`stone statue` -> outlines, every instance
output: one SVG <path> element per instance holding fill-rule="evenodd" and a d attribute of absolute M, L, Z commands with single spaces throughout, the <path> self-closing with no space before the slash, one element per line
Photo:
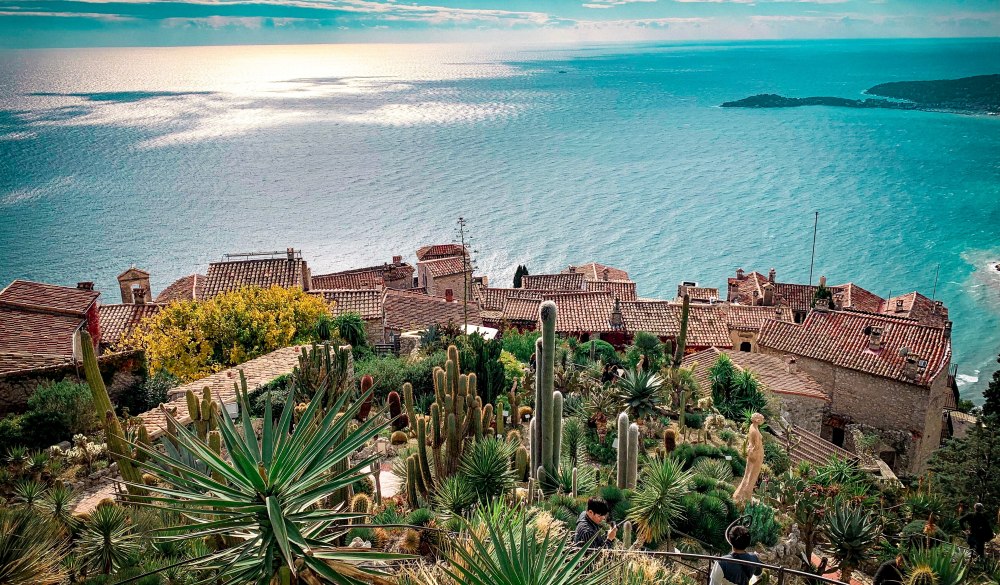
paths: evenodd
<path fill-rule="evenodd" d="M 733 498 L 734 503 L 741 507 L 750 501 L 754 489 L 758 480 L 763 462 L 764 454 L 762 436 L 759 430 L 759 426 L 764 420 L 764 415 L 755 412 L 751 417 L 751 424 L 747 436 L 747 448 L 746 465 L 744 477 L 734 493 Z"/>

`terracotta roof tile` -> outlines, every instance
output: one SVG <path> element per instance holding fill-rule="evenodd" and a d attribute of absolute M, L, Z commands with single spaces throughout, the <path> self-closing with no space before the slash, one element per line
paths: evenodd
<path fill-rule="evenodd" d="M 383 271 L 345 271 L 345 272 L 326 274 L 312 277 L 312 288 L 318 290 L 329 290 L 350 289 L 354 290 L 363 289 L 381 289 L 384 285 L 384 275 Z"/>
<path fill-rule="evenodd" d="M 763 347 L 824 361 L 839 366 L 895 380 L 927 386 L 943 371 L 950 358 L 951 348 L 948 336 L 943 328 L 927 327 L 908 319 L 843 311 L 818 312 L 813 310 L 801 325 L 776 321 L 765 321 L 757 342 Z M 912 380 L 903 372 L 907 359 L 927 360 L 925 365 Z M 869 350 L 869 335 L 865 332 L 871 328 L 882 328 L 881 349 L 876 351 Z M 904 347 L 909 357 L 905 358 L 900 353 Z"/>
<path fill-rule="evenodd" d="M 647 332 L 660 337 L 677 337 L 680 331 L 682 311 L 682 304 L 668 301 L 641 300 L 630 302 L 621 302 L 621 308 L 626 330 L 633 334 L 640 331 Z M 719 305 L 690 305 L 686 343 L 688 347 L 716 347 L 729 348 L 733 346 L 725 314 Z"/>
<path fill-rule="evenodd" d="M 74 364 L 74 360 L 71 356 L 59 355 L 50 355 L 27 353 L 0 352 L 0 376 L 6 376 L 23 372 L 28 372 L 40 369 Z"/>
<path fill-rule="evenodd" d="M 492 287 L 474 287 L 475 297 L 479 303 L 482 310 L 487 311 L 502 311 L 507 298 L 521 289 Z"/>
<path fill-rule="evenodd" d="M 626 271 L 594 262 L 590 262 L 579 266 L 572 266 L 563 271 L 563 273 L 575 272 L 583 274 L 585 279 L 594 281 L 603 280 L 614 280 L 625 281 L 630 280 L 629 275 Z M 607 278 L 605 278 L 604 271 L 607 270 Z"/>
<path fill-rule="evenodd" d="M 169 285 L 159 293 L 155 299 L 157 303 L 166 304 L 176 301 L 187 301 L 199 299 L 203 297 L 202 291 L 206 277 L 198 274 L 192 274 L 180 278 Z"/>
<path fill-rule="evenodd" d="M 112 305 L 101 305 L 99 311 L 101 338 L 101 345 L 114 348 L 121 342 L 124 337 L 131 333 L 142 320 L 158 313 L 162 308 L 156 304 L 114 304 Z"/>
<path fill-rule="evenodd" d="M 744 275 L 744 279 L 732 278 L 728 278 L 727 301 L 747 305 L 758 304 L 762 298 L 763 292 L 761 287 L 767 281 L 767 277 L 755 271 Z"/>
<path fill-rule="evenodd" d="M 613 297 L 623 301 L 633 301 L 637 299 L 636 288 L 636 283 L 632 281 L 620 281 L 616 280 L 602 281 L 594 281 L 588 280 L 586 283 L 587 290 L 593 292 L 601 291 L 610 293 Z"/>
<path fill-rule="evenodd" d="M 842 307 L 865 312 L 879 312 L 884 302 L 882 298 L 853 283 L 847 283 L 833 287 L 834 291 L 835 299 L 837 299 L 837 294 L 841 295 L 842 303 Z"/>
<path fill-rule="evenodd" d="M 542 299 L 519 296 L 512 296 L 507 299 L 505 304 L 501 313 L 501 320 L 511 322 L 537 322 Z"/>
<path fill-rule="evenodd" d="M 73 357 L 74 335 L 85 324 L 85 318 L 81 316 L 64 315 L 27 311 L 0 306 L 0 353 L 25 353 Z"/>
<path fill-rule="evenodd" d="M 442 298 L 406 291 L 386 289 L 384 303 L 386 329 L 407 330 L 424 328 L 433 325 L 451 322 L 462 324 L 464 313 L 462 302 L 448 302 Z M 483 325 L 478 303 L 471 300 L 468 304 L 469 325 Z"/>
<path fill-rule="evenodd" d="M 611 323 L 611 316 L 615 302 L 613 297 L 609 293 L 603 292 L 563 292 L 544 295 L 544 300 L 552 300 L 557 306 L 556 333 L 579 333 L 610 332 L 615 330 Z M 536 323 L 539 315 L 535 313 Z"/>
<path fill-rule="evenodd" d="M 734 351 L 723 351 L 716 348 L 709 348 L 692 354 L 686 355 L 682 361 L 682 367 L 689 368 L 695 365 L 694 376 L 703 392 L 709 392 L 711 388 L 708 371 L 722 353 L 726 353 L 739 370 L 751 370 L 766 388 L 778 394 L 805 396 L 828 402 L 830 399 L 824 391 L 820 383 L 807 373 L 800 371 L 789 372 L 787 362 L 779 357 L 765 354 Z"/>
<path fill-rule="evenodd" d="M 786 321 L 793 321 L 793 315 L 788 307 L 752 306 L 748 305 L 726 304 L 723 309 L 726 314 L 728 327 L 733 330 L 744 331 L 759 331 L 766 320 L 775 319 Z"/>
<path fill-rule="evenodd" d="M 431 260 L 448 257 L 467 255 L 468 251 L 459 244 L 439 244 L 433 245 L 423 246 L 416 251 L 416 256 L 419 261 Z"/>
<path fill-rule="evenodd" d="M 421 261 L 417 263 L 418 269 L 425 268 L 430 274 L 434 278 L 456 274 L 461 274 L 464 272 L 471 271 L 471 266 L 467 259 L 461 256 L 453 256 L 437 259 Z"/>
<path fill-rule="evenodd" d="M 321 295 L 327 303 L 335 303 L 331 310 L 335 316 L 349 312 L 359 314 L 363 320 L 381 320 L 383 316 L 383 302 L 385 293 L 380 289 L 363 289 L 343 290 L 334 290 L 310 291 L 311 294 Z"/>
<path fill-rule="evenodd" d="M 584 275 L 578 272 L 576 273 L 548 274 L 524 275 L 522 278 L 522 288 L 527 289 L 553 290 L 572 291 L 585 291 L 585 285 Z"/>
<path fill-rule="evenodd" d="M 21 280 L 15 280 L 0 292 L 0 306 L 11 308 L 83 316 L 98 298 L 100 293 L 96 291 L 89 291 L 73 288 Z"/>
<path fill-rule="evenodd" d="M 682 301 L 684 294 L 688 294 L 692 302 L 716 302 L 720 300 L 718 288 L 708 287 L 702 287 L 679 285 L 677 300 Z"/>
<path fill-rule="evenodd" d="M 307 273 L 307 266 L 305 261 L 297 258 L 293 259 L 277 258 L 279 259 L 258 259 L 210 263 L 204 289 L 204 298 L 211 298 L 221 293 L 233 291 L 247 287 L 269 288 L 275 286 L 290 288 L 295 287 L 303 288 Z"/>
<path fill-rule="evenodd" d="M 884 302 L 881 312 L 884 314 L 912 318 L 925 325 L 935 327 L 943 327 L 948 320 L 948 308 L 915 291 L 904 295 L 894 297 Z"/>

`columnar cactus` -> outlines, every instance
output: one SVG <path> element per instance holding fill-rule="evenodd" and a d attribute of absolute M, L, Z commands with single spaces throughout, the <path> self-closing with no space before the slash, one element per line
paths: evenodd
<path fill-rule="evenodd" d="M 573 467 L 572 471 L 571 482 L 571 494 L 573 498 L 578 498 L 578 472 L 577 467 Z"/>
<path fill-rule="evenodd" d="M 673 452 L 676 447 L 676 431 L 668 428 L 664 431 L 663 444 L 663 450 L 666 455 L 668 455 Z"/>
<path fill-rule="evenodd" d="M 627 485 L 628 455 L 628 439 L 629 419 L 626 411 L 619 414 L 617 421 L 617 439 L 618 443 L 617 458 L 617 468 L 616 484 L 619 489 L 625 489 Z"/>
<path fill-rule="evenodd" d="M 407 420 L 409 424 L 416 425 L 417 420 L 414 403 L 412 383 L 406 382 L 403 386 L 403 396 Z M 412 431 L 416 429 L 411 429 Z"/>
<path fill-rule="evenodd" d="M 688 325 L 690 302 L 690 296 L 686 292 L 683 297 L 682 312 L 680 328 L 673 360 L 673 367 L 676 368 L 680 367 L 684 354 L 686 346 L 686 340 Z"/>
<path fill-rule="evenodd" d="M 371 375 L 364 375 L 360 381 L 360 393 L 364 398 L 362 405 L 355 417 L 360 422 L 365 422 L 369 416 L 373 405 L 373 394 L 369 393 L 374 385 L 374 381 Z"/>
<path fill-rule="evenodd" d="M 416 424 L 417 430 L 417 453 L 419 470 L 422 476 L 422 480 L 425 485 L 429 487 L 434 487 L 433 478 L 430 468 L 430 460 L 427 451 L 427 440 L 426 429 L 428 417 L 419 417 Z"/>
<path fill-rule="evenodd" d="M 93 401 L 98 414 L 98 419 L 103 422 L 105 434 L 105 441 L 112 459 L 118 463 L 120 473 L 126 481 L 136 485 L 127 485 L 127 491 L 132 495 L 146 495 L 146 491 L 136 486 L 142 484 L 142 474 L 135 466 L 131 459 L 131 450 L 124 438 L 123 430 L 116 416 L 100 371 L 92 339 L 87 331 L 82 331 L 80 343 L 82 348 L 85 376 L 93 396 Z"/>
<path fill-rule="evenodd" d="M 139 447 L 142 448 L 136 450 L 134 459 L 139 462 L 144 462 L 148 460 L 148 452 L 153 449 L 149 433 L 147 427 L 141 422 L 138 427 L 138 433 L 137 442 Z"/>
<path fill-rule="evenodd" d="M 626 481 L 626 487 L 633 490 L 636 486 L 638 467 L 638 458 L 640 435 L 639 427 L 636 423 L 632 423 L 628 429 L 627 454 Z"/>
<path fill-rule="evenodd" d="M 554 391 L 555 342 L 555 327 L 557 315 L 556 305 L 550 301 L 542 302 L 539 312 L 542 325 L 542 335 L 536 342 L 536 354 L 535 409 L 531 429 L 531 442 L 532 469 L 536 471 L 536 479 L 542 480 L 537 474 L 537 469 L 542 469 L 551 477 L 555 477 L 559 468 L 562 430 L 562 394 Z"/>
<path fill-rule="evenodd" d="M 524 481 L 528 475 L 529 457 L 527 449 L 522 446 L 517 448 L 514 459 L 516 463 L 514 467 L 516 475 L 517 481 Z"/>
<path fill-rule="evenodd" d="M 626 548 L 631 548 L 633 540 L 633 527 L 631 521 L 625 521 L 622 526 L 622 535 L 621 535 L 623 546 Z"/>
<path fill-rule="evenodd" d="M 197 434 L 202 443 L 207 442 L 207 437 L 209 432 L 217 429 L 217 423 L 216 416 L 219 412 L 219 404 L 213 400 L 213 394 L 210 387 L 204 386 L 200 400 L 195 393 L 189 388 L 186 393 L 186 399 L 189 415 L 196 429 Z"/>
<path fill-rule="evenodd" d="M 391 426 L 394 431 L 400 431 L 408 426 L 409 422 L 406 416 L 402 414 L 402 409 L 400 401 L 400 397 L 398 393 L 392 390 L 389 394 L 387 399 L 391 421 Z"/>
<path fill-rule="evenodd" d="M 363 515 L 368 515 L 372 513 L 373 505 L 371 497 L 364 493 L 358 493 L 352 499 L 350 508 L 352 513 Z"/>
<path fill-rule="evenodd" d="M 208 433 L 206 441 L 211 451 L 221 458 L 222 454 L 221 446 L 222 444 L 221 432 L 214 430 Z M 212 475 L 213 480 L 220 483 L 225 483 L 225 478 L 219 472 L 213 472 Z"/>
<path fill-rule="evenodd" d="M 406 469 L 407 471 L 405 483 L 406 493 L 408 502 L 412 509 L 419 507 L 419 503 L 417 493 L 417 479 L 419 476 L 417 469 L 417 460 L 412 456 L 406 459 Z"/>

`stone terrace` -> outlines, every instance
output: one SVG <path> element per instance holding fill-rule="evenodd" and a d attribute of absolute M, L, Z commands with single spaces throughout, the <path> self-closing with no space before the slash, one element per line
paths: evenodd
<path fill-rule="evenodd" d="M 243 370 L 247 380 L 248 389 L 253 389 L 291 371 L 298 363 L 300 347 L 294 346 L 278 350 L 235 367 L 178 387 L 170 391 L 167 408 L 177 408 L 177 422 L 186 425 L 192 422 L 188 414 L 185 396 L 189 388 L 200 396 L 203 388 L 207 386 L 211 388 L 215 399 L 222 405 L 235 402 L 236 394 L 234 384 L 239 382 L 239 371 Z M 101 500 L 116 497 L 116 478 L 107 477 L 104 482 L 98 484 L 81 494 L 73 510 L 74 514 L 87 513 L 93 510 Z M 164 435 L 166 427 L 166 416 L 159 408 L 138 415 L 146 425 L 152 441 Z"/>

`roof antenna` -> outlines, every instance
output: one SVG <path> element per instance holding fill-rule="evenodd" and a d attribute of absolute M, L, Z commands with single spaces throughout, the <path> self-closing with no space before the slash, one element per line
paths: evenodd
<path fill-rule="evenodd" d="M 816 240 L 817 236 L 818 220 L 818 211 L 815 212 L 814 229 L 814 235 L 813 239 L 811 260 L 810 264 L 809 281 L 809 286 L 812 286 L 813 271 L 815 255 Z"/>
<path fill-rule="evenodd" d="M 939 262 L 936 269 L 933 289 L 932 294 L 932 300 L 936 300 L 936 289 L 938 281 L 938 277 L 940 268 L 940 262 Z"/>

